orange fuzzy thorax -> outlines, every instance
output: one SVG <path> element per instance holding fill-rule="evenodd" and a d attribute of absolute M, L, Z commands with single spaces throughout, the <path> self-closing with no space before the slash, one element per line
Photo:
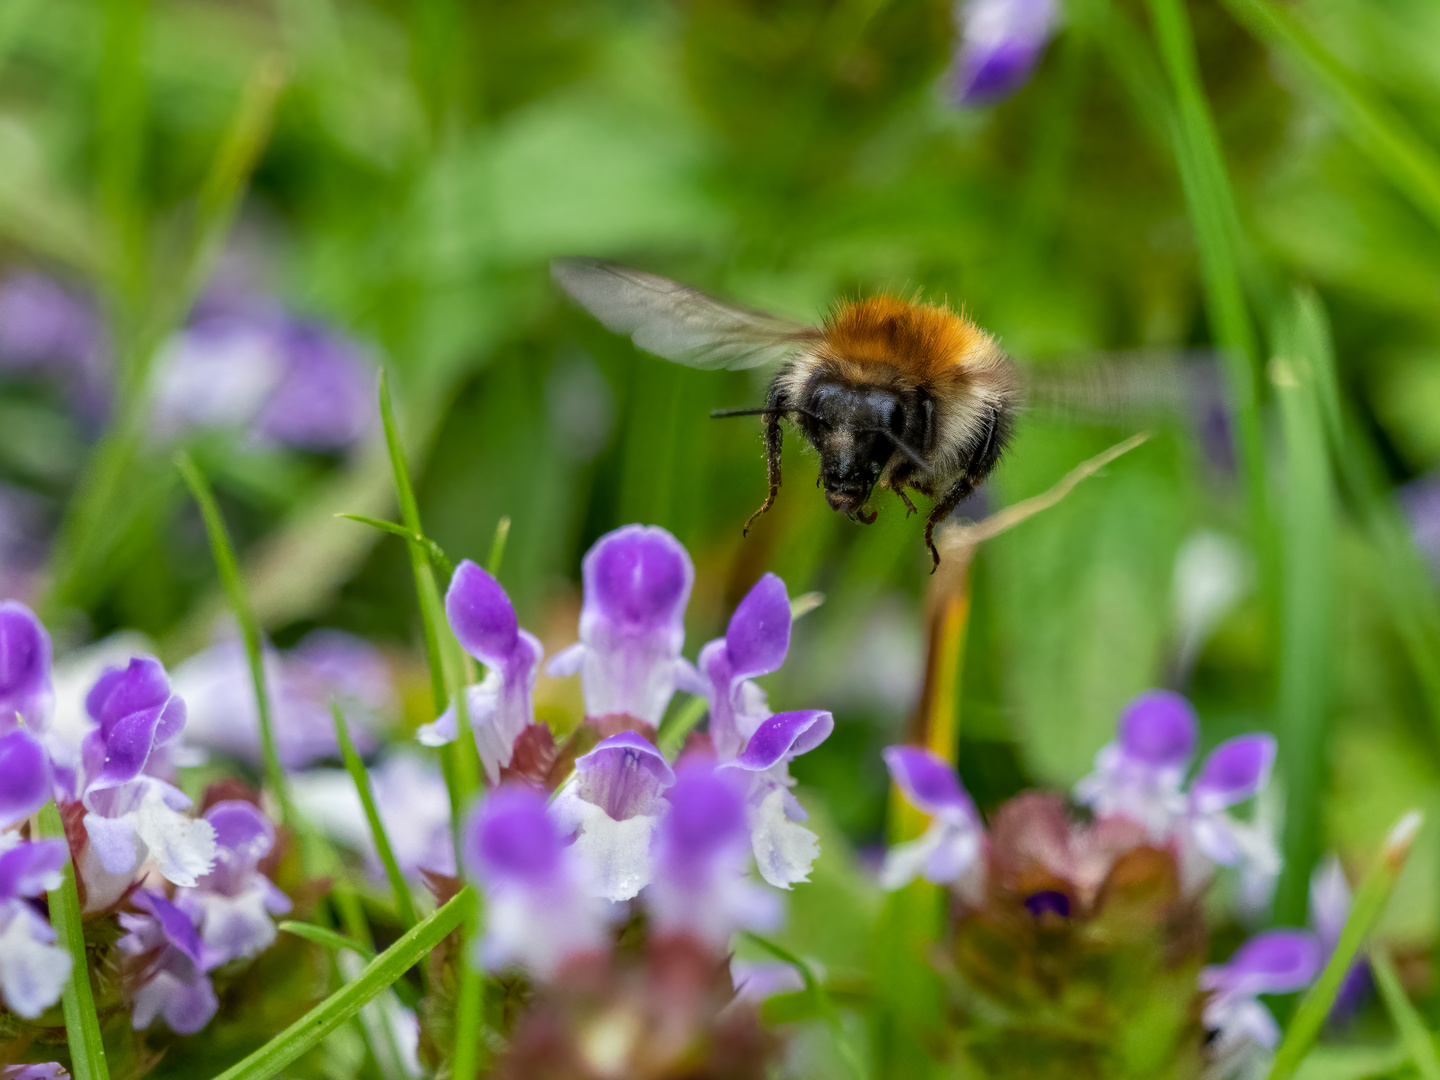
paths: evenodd
<path fill-rule="evenodd" d="M 839 375 L 857 383 L 875 381 L 875 364 L 892 368 L 901 380 L 933 385 L 965 380 L 965 368 L 973 362 L 987 362 L 995 348 L 992 338 L 972 322 L 941 305 L 908 302 L 893 297 L 879 296 L 839 305 L 823 325 L 823 341 L 816 350 L 818 356 L 833 365 Z"/>

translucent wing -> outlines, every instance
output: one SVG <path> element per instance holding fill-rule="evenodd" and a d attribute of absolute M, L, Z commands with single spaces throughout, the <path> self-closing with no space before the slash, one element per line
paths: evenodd
<path fill-rule="evenodd" d="M 710 370 L 751 368 L 783 360 L 820 336 L 819 329 L 772 315 L 727 304 L 674 281 L 600 260 L 571 258 L 553 261 L 551 274 L 559 285 L 609 329 L 629 336 L 640 349 L 691 367 Z"/>
<path fill-rule="evenodd" d="M 1209 352 L 1134 351 L 1077 358 L 1070 363 L 1020 366 L 1020 377 L 1027 406 L 1071 422 L 1129 425 L 1153 423 L 1174 418 L 1197 420 L 1225 407 L 1224 389 L 1217 357 Z"/>

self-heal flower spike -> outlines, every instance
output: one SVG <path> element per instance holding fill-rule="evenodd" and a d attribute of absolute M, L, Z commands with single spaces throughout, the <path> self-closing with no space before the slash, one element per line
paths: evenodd
<path fill-rule="evenodd" d="M 29 608 L 18 601 L 0 601 L 0 733 L 12 729 L 22 722 L 34 730 L 43 730 L 48 722 L 53 701 L 51 678 L 51 642 L 47 631 Z"/>
<path fill-rule="evenodd" d="M 790 605 L 784 582 L 769 572 L 755 584 L 733 613 L 724 637 L 707 643 L 699 654 L 698 664 L 709 703 L 709 731 L 716 753 L 723 762 L 737 757 L 761 722 L 770 716 L 763 692 L 750 679 L 778 670 L 788 653 L 791 630 Z"/>
<path fill-rule="evenodd" d="M 738 929 L 769 930 L 778 925 L 782 913 L 777 897 L 745 878 L 751 848 L 743 790 L 732 770 L 716 769 L 706 760 L 684 766 L 668 796 L 669 810 L 658 830 L 655 878 L 646 892 L 647 909 L 657 931 L 691 936 L 718 952 L 725 952 L 732 934 Z"/>
<path fill-rule="evenodd" d="M 87 781 L 81 801 L 88 812 L 83 819 L 92 850 L 106 874 L 126 880 L 149 854 L 155 857 L 162 876 L 179 886 L 191 886 L 215 864 L 215 829 L 207 822 L 194 820 L 183 813 L 192 801 L 179 789 L 146 771 L 156 752 L 179 738 L 185 721 L 184 703 L 172 693 L 163 667 L 152 657 L 135 657 L 126 668 L 108 668 L 89 693 L 85 707 L 99 726 L 85 737 L 82 754 Z"/>
<path fill-rule="evenodd" d="M 1204 1025 L 1211 1032 L 1215 1058 L 1231 1062 L 1257 1047 L 1273 1049 L 1279 1041 L 1280 1030 L 1270 1010 L 1257 999 L 1260 994 L 1289 993 L 1306 987 L 1316 976 L 1322 964 L 1322 949 L 1316 936 L 1303 930 L 1283 929 L 1260 933 L 1245 943 L 1226 964 L 1204 967 L 1199 978 L 1201 989 L 1212 993 L 1203 1011 Z"/>
<path fill-rule="evenodd" d="M 966 105 L 984 104 L 1010 96 L 1028 81 L 1054 31 L 1058 13 L 1054 0 L 967 0 L 960 10 L 961 44 L 957 54 L 954 91 L 957 102 Z"/>
<path fill-rule="evenodd" d="M 221 958 L 205 946 L 193 921 L 185 912 L 159 894 L 142 891 L 136 893 L 133 901 L 143 914 L 121 913 L 118 921 L 129 932 L 116 943 L 122 952 L 137 958 L 142 969 L 132 1001 L 132 1024 L 135 1030 L 146 1029 L 159 1017 L 177 1034 L 192 1034 L 204 1029 L 219 1007 L 208 972 L 221 963 Z"/>
<path fill-rule="evenodd" d="M 821 709 L 774 714 L 760 723 L 739 755 L 720 766 L 746 777 L 746 806 L 753 850 L 761 876 L 772 885 L 787 889 L 796 883 L 808 880 L 810 869 L 820 850 L 817 836 L 801 824 L 809 818 L 791 790 L 796 783 L 789 773 L 789 762 L 820 745 L 835 728 L 832 714 Z"/>
<path fill-rule="evenodd" d="M 52 797 L 53 777 L 48 753 L 40 741 L 25 728 L 17 728 L 0 736 L 0 829 L 8 828 L 34 813 Z"/>
<path fill-rule="evenodd" d="M 447 620 L 463 648 L 489 668 L 482 682 L 465 690 L 467 709 L 482 762 L 491 783 L 498 783 L 501 768 L 511 763 L 515 740 L 533 720 L 533 691 L 543 647 L 535 636 L 520 628 L 511 602 L 496 580 L 474 562 L 464 559 L 456 569 L 445 598 Z M 433 723 L 422 727 L 417 735 L 424 745 L 440 746 L 457 738 L 457 713 L 454 703 Z"/>
<path fill-rule="evenodd" d="M 258 870 L 258 863 L 271 852 L 274 842 L 274 827 L 257 807 L 245 801 L 231 800 L 215 803 L 203 817 L 215 830 L 218 854 L 214 871 L 198 880 L 196 887 L 176 890 L 175 904 L 194 923 L 206 948 L 222 962 L 257 955 L 272 945 L 277 932 L 273 917 L 289 913 L 291 901 Z"/>
<path fill-rule="evenodd" d="M 675 775 L 657 747 L 636 732 L 623 732 L 602 740 L 595 748 L 575 761 L 576 780 L 558 794 L 550 810 L 563 834 L 575 834 L 574 851 L 594 869 L 599 896 L 615 902 L 632 898 L 651 880 L 651 842 L 656 825 L 667 808 L 663 791 L 675 782 Z"/>
<path fill-rule="evenodd" d="M 589 551 L 582 562 L 584 597 L 580 620 L 580 641 L 552 658 L 547 671 L 553 676 L 581 675 L 587 715 L 593 717 L 622 713 L 658 726 L 679 683 L 693 689 L 697 682 L 693 668 L 680 656 L 684 640 L 684 614 L 694 579 L 693 565 L 684 547 L 665 529 L 633 524 L 604 535 Z"/>
<path fill-rule="evenodd" d="M 27 900 L 59 886 L 67 854 L 65 843 L 57 839 L 23 843 L 17 833 L 0 833 L 0 997 L 11 1011 L 27 1019 L 36 1018 L 59 999 L 73 964 L 67 951 L 54 944 L 56 933 Z"/>
<path fill-rule="evenodd" d="M 1199 724 L 1192 706 L 1183 696 L 1166 690 L 1154 690 L 1141 694 L 1128 705 L 1121 716 L 1117 739 L 1100 750 L 1095 759 L 1095 770 L 1076 785 L 1075 800 L 1092 808 L 1098 816 L 1121 815 L 1145 826 L 1154 840 L 1162 841 L 1185 806 L 1180 794 L 1185 772 L 1196 745 Z"/>
<path fill-rule="evenodd" d="M 890 746 L 882 754 L 892 778 L 908 802 L 934 819 L 920 838 L 893 846 L 887 853 L 880 880 L 884 888 L 897 889 L 920 876 L 935 884 L 963 887 L 982 871 L 980 857 L 985 836 L 976 809 L 953 767 L 941 757 L 925 749 L 909 746 Z"/>
<path fill-rule="evenodd" d="M 462 852 L 467 872 L 478 882 L 486 898 L 486 930 L 479 946 L 481 963 L 490 970 L 518 964 L 544 979 L 552 975 L 570 958 L 606 947 L 613 906 L 597 898 L 582 859 L 566 844 L 541 794 L 526 786 L 502 786 L 486 796 L 466 827 Z"/>

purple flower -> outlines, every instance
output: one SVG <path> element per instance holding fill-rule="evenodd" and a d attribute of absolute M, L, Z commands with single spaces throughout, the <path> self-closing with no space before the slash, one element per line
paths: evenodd
<path fill-rule="evenodd" d="M 56 936 L 52 928 L 27 900 L 59 886 L 68 853 L 64 842 L 57 839 L 24 843 L 16 833 L 0 833 L 0 997 L 11 1011 L 27 1019 L 35 1019 L 58 1000 L 71 971 L 71 959 L 67 951 L 53 944 Z"/>
<path fill-rule="evenodd" d="M 664 791 L 675 782 L 675 775 L 657 748 L 636 732 L 623 732 L 602 740 L 592 751 L 575 760 L 576 778 L 556 796 L 550 810 L 563 835 L 575 835 L 574 850 L 594 869 L 598 895 L 609 901 L 627 900 L 635 896 L 651 879 L 651 839 L 666 806 Z"/>
<path fill-rule="evenodd" d="M 1213 1033 L 1212 1051 L 1219 1060 L 1230 1061 L 1257 1047 L 1273 1050 L 1281 1033 L 1270 1011 L 1257 1000 L 1260 994 L 1289 993 L 1306 987 L 1317 975 L 1322 964 L 1322 950 L 1318 939 L 1306 930 L 1280 929 L 1257 934 L 1244 944 L 1226 964 L 1205 967 L 1200 974 L 1200 987 L 1211 994 L 1204 1008 L 1203 1019 L 1206 1028 Z"/>
<path fill-rule="evenodd" d="M 147 771 L 159 752 L 179 738 L 185 722 L 184 702 L 172 693 L 164 669 L 157 659 L 142 656 L 132 659 L 126 668 L 109 667 L 91 689 L 85 707 L 98 726 L 85 737 L 82 752 L 87 780 L 81 800 L 88 812 L 83 820 L 98 867 L 82 867 L 82 872 L 98 870 L 126 882 L 148 855 L 155 856 L 161 875 L 179 886 L 191 886 L 213 867 L 216 851 L 214 830 L 208 822 L 193 820 L 183 813 L 192 800 L 177 788 Z M 121 881 L 110 881 L 96 891 L 109 895 Z"/>
<path fill-rule="evenodd" d="M 799 992 L 805 988 L 804 978 L 792 964 L 775 961 L 752 961 L 737 956 L 732 958 L 730 966 L 732 983 L 737 999 L 758 1004 L 770 997 L 781 994 Z"/>
<path fill-rule="evenodd" d="M 100 336 L 97 315 L 92 306 L 81 301 L 53 279 L 34 272 L 21 272 L 9 276 L 0 286 L 0 368 L 24 372 L 40 371 L 46 368 L 65 373 L 87 368 L 92 362 Z"/>
<path fill-rule="evenodd" d="M 654 877 L 645 894 L 650 917 L 658 932 L 687 935 L 722 953 L 734 932 L 739 929 L 768 930 L 777 927 L 782 913 L 777 897 L 745 879 L 751 847 L 744 788 L 732 771 L 701 761 L 683 767 L 667 797 L 668 811 L 659 827 Z"/>
<path fill-rule="evenodd" d="M 1097 815 L 1119 814 L 1145 826 L 1155 841 L 1165 838 L 1184 806 L 1180 793 L 1185 773 L 1197 741 L 1198 721 L 1192 706 L 1183 696 L 1166 690 L 1151 690 L 1140 695 L 1127 706 L 1120 720 L 1117 740 L 1100 750 L 1095 759 L 1095 771 L 1076 784 L 1075 800 L 1094 809 Z"/>
<path fill-rule="evenodd" d="M 480 960 L 488 969 L 520 964 L 542 978 L 550 977 L 570 958 L 606 947 L 613 906 L 597 898 L 583 862 L 565 840 L 547 808 L 544 796 L 527 787 L 501 786 L 486 796 L 466 827 L 463 854 L 467 872 L 478 882 L 486 897 L 486 930 L 479 947 Z"/>
<path fill-rule="evenodd" d="M 773 714 L 759 724 L 739 755 L 721 765 L 722 769 L 733 770 L 746 778 L 747 819 L 757 865 L 762 877 L 773 886 L 787 889 L 797 882 L 807 881 L 811 866 L 819 851 L 818 838 L 801 824 L 809 818 L 792 792 L 795 782 L 789 773 L 789 762 L 821 744 L 834 729 L 833 715 L 821 709 Z"/>
<path fill-rule="evenodd" d="M 920 747 L 890 746 L 882 754 L 892 778 L 909 804 L 932 816 L 931 824 L 920 838 L 890 847 L 880 877 L 882 887 L 895 890 L 921 876 L 935 884 L 955 886 L 969 892 L 984 871 L 980 857 L 985 836 L 977 811 L 952 765 L 937 755 Z"/>
<path fill-rule="evenodd" d="M 1311 878 L 1309 894 L 1309 912 L 1311 925 L 1326 957 L 1333 953 L 1350 912 L 1352 897 L 1340 860 L 1332 854 L 1317 866 Z M 1372 985 L 1368 962 L 1362 958 L 1355 961 L 1348 970 L 1332 1006 L 1329 1017 L 1332 1022 L 1344 1021 L 1354 1015 Z"/>
<path fill-rule="evenodd" d="M 483 681 L 466 689 L 466 705 L 481 759 L 492 785 L 498 782 L 501 768 L 510 764 L 515 740 L 533 720 L 533 691 L 543 647 L 535 636 L 519 628 L 515 611 L 503 589 L 489 573 L 468 559 L 457 567 L 446 595 L 446 614 L 451 628 L 465 650 L 488 667 Z M 453 703 L 438 719 L 418 731 L 421 743 L 435 747 L 452 741 L 457 735 L 456 709 Z"/>
<path fill-rule="evenodd" d="M 122 952 L 139 959 L 140 973 L 132 1004 L 132 1025 L 136 1031 L 147 1028 L 160 1016 L 176 1034 L 193 1034 L 206 1027 L 219 1005 L 208 973 L 222 960 L 205 945 L 194 922 L 182 909 L 155 892 L 139 891 L 132 900 L 144 914 L 120 913 L 119 922 L 129 932 L 116 943 Z"/>
<path fill-rule="evenodd" d="M 717 754 L 723 762 L 737 756 L 761 723 L 770 715 L 763 691 L 750 679 L 778 670 L 788 653 L 791 628 L 790 604 L 783 581 L 768 572 L 755 584 L 733 613 L 724 637 L 707 643 L 700 651 L 698 664 L 709 703 L 709 731 Z"/>
<path fill-rule="evenodd" d="M 580 642 L 554 656 L 547 669 L 552 676 L 581 675 L 587 716 L 625 714 L 658 726 L 679 683 L 696 686 L 695 670 L 680 656 L 684 638 L 684 613 L 694 579 L 693 565 L 684 547 L 665 529 L 634 524 L 606 534 L 590 549 L 583 561 L 584 600 L 580 621 Z"/>
<path fill-rule="evenodd" d="M 1276 752 L 1275 739 L 1267 734 L 1251 734 L 1230 739 L 1218 746 L 1205 760 L 1189 789 L 1186 814 L 1182 824 L 1182 849 L 1189 868 L 1186 875 L 1195 878 L 1196 855 L 1217 865 L 1238 867 L 1247 893 L 1256 896 L 1267 893 L 1279 871 L 1280 860 L 1272 831 L 1267 822 L 1241 822 L 1229 815 L 1229 808 L 1257 796 L 1267 783 Z"/>
<path fill-rule="evenodd" d="M 340 703 L 362 754 L 374 745 L 370 732 L 394 704 L 395 695 L 387 661 L 373 645 L 339 630 L 314 630 L 288 652 L 265 648 L 264 661 L 278 754 L 286 768 L 302 768 L 322 759 L 340 756 L 329 702 Z M 242 642 L 224 641 L 184 661 L 174 672 L 174 687 L 187 704 L 186 744 L 214 750 L 258 766 L 261 761 L 259 723 L 252 678 Z"/>
<path fill-rule="evenodd" d="M 325 451 L 342 449 L 362 439 L 373 426 L 375 417 L 374 368 L 360 346 L 316 321 L 288 320 L 276 330 L 277 346 L 286 361 L 275 386 L 254 420 L 253 430 L 262 439 L 298 448 Z"/>
<path fill-rule="evenodd" d="M 54 782 L 48 754 L 41 742 L 26 729 L 18 728 L 0 736 L 0 830 L 14 825 L 36 811 L 52 797 Z"/>
<path fill-rule="evenodd" d="M 1054 31 L 1058 15 L 1054 0 L 967 0 L 960 9 L 961 43 L 957 54 L 953 88 L 954 97 L 962 105 L 986 104 L 1010 96 L 1028 81 Z"/>
<path fill-rule="evenodd" d="M 0 601 L 0 732 L 12 729 L 21 721 L 32 729 L 43 730 L 48 723 L 53 703 L 51 679 L 51 643 L 48 633 L 30 609 L 17 601 Z"/>
<path fill-rule="evenodd" d="M 70 1080 L 70 1073 L 57 1063 L 48 1063 L 0 1067 L 0 1080 Z"/>
<path fill-rule="evenodd" d="M 204 944 L 220 962 L 257 955 L 269 947 L 278 933 L 272 917 L 290 912 L 291 901 L 258 870 L 258 863 L 272 851 L 275 831 L 267 816 L 249 802 L 231 800 L 214 804 L 203 817 L 215 831 L 217 850 L 215 869 L 197 881 L 196 887 L 177 889 L 175 903 L 196 926 Z"/>
<path fill-rule="evenodd" d="M 1431 473 L 1409 483 L 1399 490 L 1398 497 L 1400 505 L 1408 521 L 1415 546 L 1436 574 L 1440 576 L 1440 473 Z"/>

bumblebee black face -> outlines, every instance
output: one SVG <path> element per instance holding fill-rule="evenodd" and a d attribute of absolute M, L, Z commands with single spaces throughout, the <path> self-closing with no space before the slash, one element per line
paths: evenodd
<path fill-rule="evenodd" d="M 865 521 L 863 506 L 900 446 L 903 454 L 914 453 L 928 443 L 927 418 L 929 414 L 921 394 L 871 386 L 852 386 L 819 375 L 808 382 L 796 409 L 801 430 L 821 456 L 820 477 L 831 509 Z"/>

